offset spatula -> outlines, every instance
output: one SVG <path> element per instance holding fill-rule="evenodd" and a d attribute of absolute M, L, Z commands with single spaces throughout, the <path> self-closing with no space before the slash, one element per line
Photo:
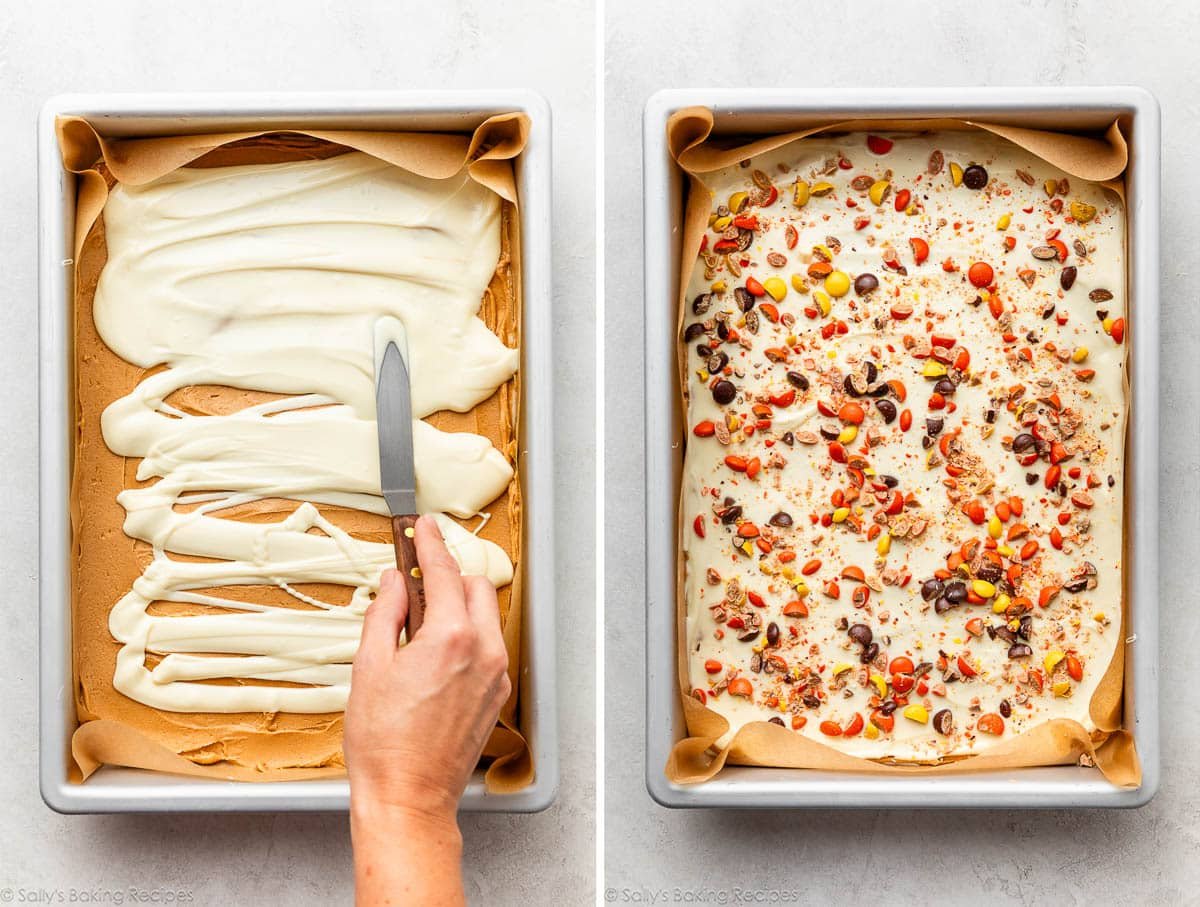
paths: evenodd
<path fill-rule="evenodd" d="M 377 425 L 382 492 L 391 514 L 397 567 L 407 587 L 408 611 L 405 627 L 407 640 L 411 641 L 423 622 L 425 602 L 413 535 L 417 518 L 413 440 L 413 426 L 410 379 L 406 360 L 394 339 L 388 339 L 377 369 Z"/>

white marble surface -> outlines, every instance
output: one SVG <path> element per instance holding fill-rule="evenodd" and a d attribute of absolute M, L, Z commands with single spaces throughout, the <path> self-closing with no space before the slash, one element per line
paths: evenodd
<path fill-rule="evenodd" d="M 0 902 L 34 888 L 99 895 L 131 888 L 183 890 L 194 904 L 348 904 L 352 885 L 346 819 L 335 815 L 264 815 L 233 817 L 61 817 L 46 809 L 38 796 L 36 771 L 37 553 L 35 119 L 44 99 L 61 92 L 181 90 L 297 90 L 526 87 L 542 92 L 554 107 L 556 416 L 561 664 L 559 688 L 563 750 L 561 795 L 550 811 L 534 816 L 472 816 L 464 818 L 467 887 L 475 904 L 541 903 L 553 892 L 569 903 L 590 902 L 593 876 L 592 674 L 593 626 L 590 564 L 569 555 L 593 550 L 592 359 L 571 352 L 591 348 L 594 154 L 585 137 L 592 129 L 591 7 L 582 0 L 501 5 L 488 3 L 268 2 L 139 3 L 110 0 L 104 3 L 23 3 L 6 5 L 0 24 L 0 157 L 0 261 L 4 263 L 5 343 L 0 362 L 0 461 L 6 466 L 0 484 L 0 574 L 5 578 L 0 617 L 0 663 L 5 664 L 0 726 L 6 729 L 8 757 L 0 777 Z M 562 36 L 581 33 L 584 53 Z"/>
<path fill-rule="evenodd" d="M 1194 576 L 1200 436 L 1196 279 L 1200 272 L 1200 217 L 1191 184 L 1200 164 L 1195 87 L 1200 71 L 1192 40 L 1200 25 L 1197 6 L 1173 1 L 1135 12 L 1119 1 L 932 4 L 899 0 L 890 3 L 778 4 L 788 14 L 766 16 L 770 4 L 740 5 L 693 0 L 685 5 L 609 0 L 607 12 L 606 107 L 606 208 L 623 215 L 608 220 L 607 359 L 610 391 L 607 406 L 607 695 L 606 880 L 615 903 L 677 903 L 689 895 L 734 904 L 735 889 L 790 895 L 813 904 L 876 901 L 886 903 L 1167 904 L 1200 902 L 1200 796 L 1193 764 L 1200 741 L 1194 694 L 1200 621 Z M 653 804 L 643 786 L 642 747 L 644 682 L 642 557 L 636 540 L 641 529 L 641 174 L 637 130 L 643 103 L 657 88 L 720 86 L 780 87 L 1139 83 L 1157 95 L 1163 108 L 1164 180 L 1162 251 L 1162 498 L 1160 599 L 1162 624 L 1163 783 L 1157 798 L 1142 811 L 951 812 L 673 812 Z"/>

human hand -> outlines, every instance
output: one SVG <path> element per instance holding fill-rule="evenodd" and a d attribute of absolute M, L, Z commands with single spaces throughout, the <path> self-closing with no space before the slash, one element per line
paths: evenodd
<path fill-rule="evenodd" d="M 344 745 L 351 788 L 352 829 L 361 888 L 364 863 L 378 873 L 395 872 L 398 883 L 412 880 L 395 862 L 401 852 L 428 877 L 429 861 L 446 860 L 446 850 L 461 846 L 456 824 L 456 806 L 511 688 L 495 590 L 485 577 L 461 575 L 432 517 L 422 517 L 415 526 L 415 542 L 425 590 L 426 608 L 424 623 L 412 641 L 401 647 L 397 642 L 407 614 L 406 587 L 394 569 L 385 572 L 376 598 L 367 611 L 353 669 L 351 692 L 345 715 Z M 422 843 L 438 850 L 422 858 L 414 847 Z"/>
<path fill-rule="evenodd" d="M 432 517 L 422 517 L 415 526 L 415 543 L 424 582 L 426 605 L 425 623 L 412 642 L 402 647 L 397 644 L 408 608 L 405 584 L 395 570 L 385 571 L 378 595 L 366 613 L 359 650 L 354 663 L 351 693 L 345 717 L 345 747 L 352 791 L 384 805 L 420 810 L 436 816 L 454 816 L 458 800 L 511 689 L 495 591 L 487 578 L 461 575 Z"/>

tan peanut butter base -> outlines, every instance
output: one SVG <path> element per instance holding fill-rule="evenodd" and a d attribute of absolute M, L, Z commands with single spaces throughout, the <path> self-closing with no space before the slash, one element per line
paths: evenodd
<path fill-rule="evenodd" d="M 76 698 L 81 725 L 73 746 L 84 776 L 104 762 L 251 780 L 277 780 L 342 773 L 342 715 L 358 621 L 392 549 L 374 464 L 371 308 L 386 306 L 387 268 L 384 246 L 406 230 L 354 207 L 359 182 L 410 200 L 400 217 L 422 217 L 421 206 L 442 192 L 438 185 L 328 142 L 293 135 L 246 140 L 211 151 L 200 164 L 130 190 L 114 184 L 106 209 L 117 221 L 96 220 L 77 262 L 76 340 L 78 431 L 73 499 L 77 552 L 74 587 Z M 456 557 L 497 583 L 513 671 L 517 668 L 519 521 L 519 490 L 513 469 L 517 448 L 515 348 L 519 340 L 519 291 L 514 277 L 515 206 L 458 176 L 462 215 L 490 250 L 463 286 L 462 313 L 478 308 L 479 327 L 459 332 L 475 352 L 487 348 L 490 371 L 464 369 L 445 393 L 427 367 L 417 454 L 425 446 L 425 510 L 454 513 L 439 518 Z M 307 336 L 304 318 L 278 304 L 281 344 L 264 352 L 258 377 L 237 335 L 237 318 L 270 297 L 286 274 L 270 273 L 271 235 L 325 257 L 307 291 L 298 283 L 289 297 L 302 306 L 322 291 L 353 290 L 364 327 L 362 357 L 343 373 L 326 368 L 303 388 L 305 369 L 339 344 L 330 334 L 356 325 L 327 318 L 322 336 Z M 141 288 L 165 306 L 174 287 L 184 305 L 248 294 L 233 319 L 211 325 L 185 319 L 127 319 L 128 291 Z M 515 727 L 515 693 L 484 754 L 504 769 L 488 780 L 493 789 L 519 788 L 530 776 L 527 750 Z M 303 459 L 290 470 L 268 429 L 296 433 L 297 451 L 349 444 L 329 469 Z M 171 208 L 197 207 L 212 228 L 159 243 L 135 229 L 140 225 L 187 232 L 189 226 L 154 219 Z M 216 185 L 255 187 L 261 174 L 268 188 L 247 189 L 244 208 L 212 205 Z M 251 287 L 218 265 L 244 251 Z M 443 473 L 478 464 L 487 479 L 456 484 Z M 328 229 L 307 216 L 305 190 L 310 204 L 331 203 Z M 208 357 L 172 356 L 170 343 L 198 343 Z M 427 245 L 416 268 L 435 268 L 444 249 Z M 417 330 L 418 341 L 437 348 L 437 326 L 430 320 Z M 262 623 L 260 639 L 239 629 L 245 616 Z M 326 233 L 358 232 L 353 251 Z M 128 343 L 121 358 L 103 341 L 100 321 L 114 344 Z M 292 227 L 277 222 L 289 203 L 297 214 Z M 266 324 L 251 317 L 240 325 L 251 334 Z M 273 223 L 254 226 L 256 203 Z M 196 251 L 192 259 L 173 260 L 173 248 Z M 232 358 L 215 342 L 228 331 Z M 214 624 L 207 638 L 189 620 Z M 101 276 L 107 260 L 123 269 Z M 107 291 L 113 301 L 98 319 Z"/>
<path fill-rule="evenodd" d="M 1127 314 L 1123 206 L 1117 193 L 1067 174 L 1021 147 L 978 130 L 925 133 L 854 133 L 793 142 L 702 176 L 711 197 L 709 221 L 686 291 L 681 325 L 688 437 L 681 502 L 685 572 L 687 673 L 694 698 L 729 722 L 719 749 L 749 722 L 769 721 L 850 756 L 924 762 L 985 752 L 1054 719 L 1069 719 L 1102 740 L 1088 707 L 1121 644 Z"/>

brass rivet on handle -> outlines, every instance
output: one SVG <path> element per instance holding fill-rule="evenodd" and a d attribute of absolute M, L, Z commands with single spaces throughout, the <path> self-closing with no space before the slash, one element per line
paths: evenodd
<path fill-rule="evenodd" d="M 421 578 L 421 571 L 419 567 L 413 567 L 410 571 L 410 575 L 414 578 L 419 579 Z"/>
<path fill-rule="evenodd" d="M 415 537 L 415 532 L 413 527 L 405 527 L 404 532 L 405 536 L 410 539 Z"/>

